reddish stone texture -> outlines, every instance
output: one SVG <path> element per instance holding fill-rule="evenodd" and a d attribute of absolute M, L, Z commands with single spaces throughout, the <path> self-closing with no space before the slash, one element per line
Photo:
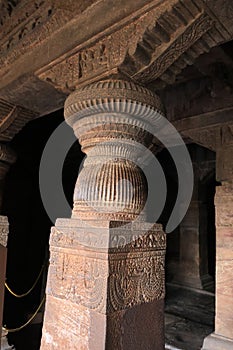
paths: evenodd
<path fill-rule="evenodd" d="M 47 300 L 41 349 L 60 349 L 64 348 L 98 350 L 109 349 L 121 350 L 126 349 L 133 349 L 136 345 L 141 347 L 144 343 L 149 350 L 155 345 L 158 350 L 163 349 L 164 342 L 163 333 L 164 264 L 166 240 L 161 225 L 153 225 L 140 222 L 121 226 L 124 222 L 93 221 L 84 221 L 75 218 L 68 220 L 58 220 L 50 238 L 50 264 L 47 289 Z M 143 333 L 143 337 L 138 335 Z"/>
<path fill-rule="evenodd" d="M 151 350 L 153 349 L 160 350 L 164 349 L 164 301 L 162 300 L 140 305 L 121 311 L 117 311 L 107 315 L 99 313 L 66 300 L 62 300 L 48 295 L 48 306 L 46 310 L 46 325 L 43 330 L 43 336 L 41 345 L 41 349 L 52 350 L 58 349 L 87 350 L 142 350 L 146 349 Z"/>
<path fill-rule="evenodd" d="M 153 302 L 135 306 L 126 310 L 114 313 L 108 316 L 107 334 L 106 345 L 106 350 L 118 349 L 133 350 L 145 350 L 164 349 L 164 300 L 154 300 Z"/>
<path fill-rule="evenodd" d="M 89 339 L 89 331 L 88 327 L 90 322 L 90 315 L 89 310 L 81 306 L 75 305 L 68 300 L 52 297 L 54 296 L 47 295 L 46 310 L 44 326 L 43 331 L 43 336 L 41 345 L 41 349 L 51 350 L 58 349 L 65 349 L 84 350 L 89 349 L 88 345 Z"/>
<path fill-rule="evenodd" d="M 112 236 L 110 228 L 100 227 L 89 229 L 78 228 L 79 221 L 75 219 L 58 220 L 56 228 L 52 232 L 50 243 L 51 254 L 47 290 L 47 297 L 41 350 L 67 349 L 88 350 L 116 350 L 151 349 L 162 350 L 164 346 L 164 323 L 163 319 L 164 279 L 165 237 L 160 225 L 153 225 L 148 234 L 140 235 L 146 227 L 145 223 L 131 225 L 131 229 L 119 226 Z M 119 248 L 116 237 L 125 238 L 129 243 Z M 86 238 L 92 233 L 93 239 L 89 246 L 85 246 Z M 104 242 L 105 236 L 109 242 L 109 247 L 100 247 L 99 244 Z M 139 237 L 135 242 L 127 239 L 132 236 Z"/>
<path fill-rule="evenodd" d="M 216 259 L 216 327 L 215 331 L 216 333 L 228 338 L 233 339 L 233 312 L 232 314 L 233 306 L 233 216 L 232 212 L 233 202 L 233 183 L 223 181 L 222 186 L 217 187 L 215 204 L 216 202 L 216 222 L 217 236 Z"/>
<path fill-rule="evenodd" d="M 87 158 L 77 180 L 74 193 L 74 206 L 71 219 L 57 221 L 50 238 L 50 264 L 47 288 L 47 298 L 41 350 L 64 349 L 112 350 L 155 349 L 160 350 L 164 348 L 163 302 L 165 291 L 165 276 L 164 272 L 166 237 L 161 225 L 146 223 L 144 209 L 147 191 L 146 181 L 140 167 L 136 166 L 135 160 L 145 152 L 140 147 L 145 143 L 146 148 L 153 143 L 151 136 L 147 131 L 152 123 L 158 123 L 154 113 L 161 115 L 161 100 L 149 90 L 130 82 L 112 79 L 100 82 L 76 91 L 68 97 L 65 107 L 65 115 L 67 122 L 71 124 L 82 146 L 82 150 L 87 154 Z M 121 100 L 113 119 L 112 118 L 112 106 Z M 153 117 L 149 113 L 148 104 L 153 109 Z M 131 182 L 131 193 L 128 185 Z M 129 107 L 133 103 L 135 108 Z"/>

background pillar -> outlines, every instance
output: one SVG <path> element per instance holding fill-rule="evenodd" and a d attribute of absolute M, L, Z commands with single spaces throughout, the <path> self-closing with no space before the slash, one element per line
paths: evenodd
<path fill-rule="evenodd" d="M 196 154 L 192 154 L 194 175 L 194 186 L 192 199 L 187 212 L 179 227 L 180 235 L 180 250 L 179 263 L 176 274 L 174 275 L 173 282 L 185 287 L 203 290 L 214 291 L 214 286 L 213 279 L 208 272 L 208 239 L 207 212 L 206 203 L 202 200 L 200 195 L 201 189 L 201 179 L 206 169 L 202 169 L 202 165 L 198 161 Z"/>
<path fill-rule="evenodd" d="M 217 151 L 216 165 L 217 167 L 217 180 L 221 181 L 221 185 L 216 188 L 215 204 L 216 210 L 216 305 L 215 328 L 215 333 L 206 338 L 203 346 L 203 350 L 229 350 L 233 349 L 233 264 L 233 193 L 233 165 L 232 160 L 233 148 L 233 144 L 223 144 Z"/>

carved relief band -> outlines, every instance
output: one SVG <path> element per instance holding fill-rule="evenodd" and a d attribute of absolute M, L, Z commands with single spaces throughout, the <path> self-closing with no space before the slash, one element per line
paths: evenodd
<path fill-rule="evenodd" d="M 109 34 L 101 35 L 99 40 L 91 43 L 86 47 L 82 45 L 73 49 L 60 58 L 39 69 L 35 74 L 41 79 L 51 84 L 65 93 L 69 93 L 77 88 L 105 78 L 115 74 L 125 77 L 129 77 L 141 84 L 147 84 L 153 81 L 154 87 L 173 83 L 177 75 L 186 67 L 193 64 L 198 57 L 220 43 L 225 41 L 229 34 L 222 24 L 218 20 L 202 0 L 172 0 L 158 6 L 158 3 L 149 11 L 125 25 Z"/>

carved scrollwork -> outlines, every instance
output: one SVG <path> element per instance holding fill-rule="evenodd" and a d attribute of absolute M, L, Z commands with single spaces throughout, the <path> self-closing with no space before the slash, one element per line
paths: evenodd
<path fill-rule="evenodd" d="M 47 290 L 49 294 L 62 299 L 67 299 L 75 303 L 80 304 L 88 308 L 104 313 L 107 308 L 108 312 L 123 310 L 132 306 L 164 298 L 164 262 L 165 252 L 145 252 L 139 256 L 133 252 L 128 256 L 121 253 L 115 253 L 110 255 L 110 271 L 108 268 L 108 260 L 97 259 L 80 256 L 67 255 L 66 253 L 58 253 L 52 252 L 49 276 L 49 284 Z M 75 275 L 72 271 L 76 271 Z"/>
<path fill-rule="evenodd" d="M 98 42 L 86 48 L 82 45 L 78 48 L 67 54 L 63 60 L 42 68 L 36 73 L 40 79 L 48 81 L 58 89 L 64 92 L 71 92 L 78 86 L 83 86 L 112 74 L 122 74 L 132 78 L 136 81 L 146 83 L 153 81 L 161 81 L 165 84 L 173 83 L 177 75 L 188 65 L 193 64 L 197 57 L 206 52 L 228 37 L 229 33 L 226 32 L 222 23 L 217 21 L 216 18 L 201 0 L 197 3 L 192 0 L 173 0 L 165 5 L 158 6 L 125 26 L 104 37 Z"/>
<path fill-rule="evenodd" d="M 202 37 L 206 32 L 212 28 L 213 24 L 213 20 L 209 16 L 200 14 L 195 20 L 195 21 L 190 23 L 190 26 L 187 26 L 182 34 L 176 38 L 176 40 L 151 64 L 150 68 L 146 68 L 144 72 L 140 72 L 134 76 L 140 81 L 150 82 L 162 76 L 165 71 L 184 53 Z M 183 68 L 189 63 L 184 61 Z"/>
<path fill-rule="evenodd" d="M 47 290 L 48 294 L 63 299 L 68 299 L 73 302 L 99 312 L 113 312 L 126 309 L 136 305 L 162 299 L 164 298 L 164 265 L 166 241 L 166 235 L 162 233 L 160 224 L 156 226 L 146 235 L 140 234 L 139 226 L 136 233 L 134 230 L 136 225 L 132 225 L 132 230 L 130 238 L 132 242 L 128 243 L 127 230 L 122 227 L 118 227 L 119 232 L 115 232 L 122 243 L 122 237 L 127 237 L 124 241 L 126 245 L 121 245 L 117 248 L 104 249 L 98 245 L 92 245 L 82 244 L 85 240 L 86 232 L 80 228 L 75 231 L 67 227 L 61 228 L 53 228 L 50 244 L 51 246 L 51 257 L 49 273 L 49 282 Z M 101 229 L 97 229 L 95 232 L 100 234 Z M 111 236 L 111 227 L 107 231 Z M 140 226 L 142 229 L 145 224 L 141 223 Z"/>
<path fill-rule="evenodd" d="M 164 282 L 164 253 L 160 254 L 159 252 L 152 252 L 148 253 L 143 253 L 140 257 L 133 253 L 129 254 L 126 258 L 116 253 L 110 260 L 109 295 L 109 303 L 108 307 L 110 311 L 114 311 L 123 310 L 136 305 L 143 303 L 151 302 L 155 300 L 163 299 L 165 291 Z"/>
<path fill-rule="evenodd" d="M 53 252 L 51 256 L 49 275 L 49 284 L 47 290 L 49 294 L 62 299 L 68 299 L 73 302 L 98 311 L 104 311 L 104 307 L 106 302 L 105 290 L 107 277 L 107 266 L 105 261 L 103 261 L 82 256 L 70 255 L 63 253 L 55 253 Z M 73 271 L 77 271 L 74 275 Z"/>

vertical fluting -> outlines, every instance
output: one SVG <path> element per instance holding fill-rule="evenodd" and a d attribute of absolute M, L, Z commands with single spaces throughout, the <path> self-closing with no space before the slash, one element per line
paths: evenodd
<path fill-rule="evenodd" d="M 65 106 L 65 116 L 67 123 L 71 125 L 82 146 L 82 150 L 88 155 L 76 184 L 74 195 L 73 217 L 88 218 L 98 217 L 110 220 L 133 220 L 142 212 L 146 202 L 147 194 L 147 181 L 142 169 L 143 165 L 139 160 L 148 144 L 150 137 L 149 131 L 151 127 L 162 114 L 162 108 L 159 98 L 148 90 L 138 85 L 119 80 L 106 80 L 88 86 L 76 91 L 68 97 Z"/>

